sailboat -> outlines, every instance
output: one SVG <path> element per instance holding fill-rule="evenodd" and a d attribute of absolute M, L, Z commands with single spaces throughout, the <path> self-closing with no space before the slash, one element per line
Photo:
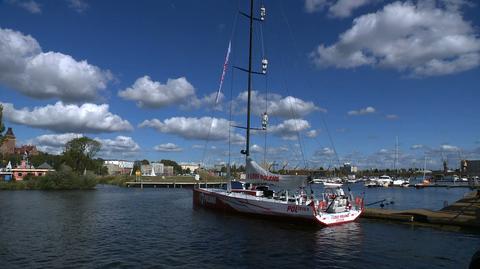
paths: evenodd
<path fill-rule="evenodd" d="M 423 176 L 422 180 L 423 179 L 421 183 L 415 184 L 415 188 L 419 189 L 420 188 L 424 188 L 426 186 L 430 185 L 431 183 L 430 181 L 426 179 L 426 175 L 427 171 L 426 166 L 427 162 L 427 158 L 425 155 L 424 161 Z"/>
<path fill-rule="evenodd" d="M 359 197 L 353 199 L 352 193 L 346 194 L 342 188 L 325 188 L 325 192 L 317 199 L 312 192 L 308 196 L 305 187 L 308 182 L 308 177 L 301 175 L 283 175 L 271 173 L 254 161 L 250 155 L 250 132 L 252 128 L 250 121 L 252 82 L 251 75 L 261 73 L 252 71 L 252 43 L 253 21 L 264 21 L 265 9 L 262 5 L 260 12 L 260 18 L 255 18 L 253 14 L 254 1 L 250 0 L 250 14 L 241 13 L 248 18 L 250 23 L 249 54 L 249 60 L 248 69 L 241 69 L 248 73 L 248 84 L 247 119 L 246 127 L 242 128 L 246 130 L 246 148 L 240 152 L 245 155 L 246 178 L 242 181 L 233 181 L 228 184 L 226 189 L 202 187 L 198 186 L 193 189 L 193 202 L 194 206 L 212 209 L 222 212 L 234 212 L 266 217 L 271 217 L 289 220 L 303 220 L 328 226 L 353 221 L 359 217 L 363 210 L 363 198 Z M 265 74 L 268 60 L 262 59 L 262 73 Z M 279 189 L 279 192 L 269 188 Z"/>

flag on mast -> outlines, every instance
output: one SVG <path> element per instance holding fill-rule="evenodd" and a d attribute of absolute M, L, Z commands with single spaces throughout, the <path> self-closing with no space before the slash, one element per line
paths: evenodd
<path fill-rule="evenodd" d="M 218 102 L 220 95 L 222 89 L 223 83 L 227 69 L 229 60 L 229 56 L 231 51 L 231 41 L 229 41 L 229 43 L 223 67 L 223 69 L 220 81 L 219 89 L 218 89 L 215 101 L 215 104 L 218 104 Z"/>

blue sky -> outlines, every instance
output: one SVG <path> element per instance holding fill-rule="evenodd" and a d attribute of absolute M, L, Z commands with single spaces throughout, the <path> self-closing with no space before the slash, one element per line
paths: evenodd
<path fill-rule="evenodd" d="M 33 143 L 45 151 L 60 153 L 63 143 L 74 137 L 85 135 L 98 139 L 103 145 L 101 156 L 106 158 L 135 159 L 172 159 L 182 162 L 218 163 L 227 161 L 229 107 L 233 107 L 233 121 L 241 126 L 245 122 L 243 94 L 246 88 L 246 75 L 232 69 L 232 65 L 246 67 L 248 24 L 244 17 L 236 15 L 239 10 L 248 11 L 248 1 L 71 1 L 7 0 L 0 3 L 0 100 L 5 108 L 6 125 L 13 128 L 20 143 Z M 458 158 L 480 158 L 480 120 L 478 116 L 480 69 L 479 5 L 473 1 L 447 0 L 391 1 L 317 0 L 286 1 L 262 1 L 267 9 L 267 17 L 262 26 L 256 22 L 254 58 L 254 67 L 259 69 L 263 50 L 269 61 L 268 75 L 254 77 L 255 98 L 253 124 L 259 127 L 267 93 L 269 120 L 267 145 L 268 160 L 295 166 L 326 167 L 349 161 L 362 167 L 392 167 L 396 135 L 399 140 L 399 167 L 422 166 L 424 155 L 429 157 L 429 166 L 438 167 L 442 159 L 447 159 L 452 167 L 458 167 Z M 229 65 L 223 88 L 221 102 L 215 106 L 214 101 L 229 40 L 233 42 Z M 240 153 L 245 133 L 241 130 L 232 130 L 232 160 L 242 162 Z M 261 162 L 265 146 L 263 133 L 252 137 L 253 156 Z M 211 127 L 210 142 L 204 142 Z M 212 118 L 216 118 L 216 125 L 210 127 Z M 260 2 L 254 8 L 259 13 Z"/>

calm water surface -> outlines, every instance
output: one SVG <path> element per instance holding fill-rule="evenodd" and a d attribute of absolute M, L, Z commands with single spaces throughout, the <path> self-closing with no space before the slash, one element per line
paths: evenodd
<path fill-rule="evenodd" d="M 322 228 L 232 215 L 225 215 L 202 209 L 192 210 L 192 191 L 187 189 L 127 189 L 108 186 L 99 186 L 95 191 L 50 192 L 32 191 L 0 191 L 0 268 L 190 268 L 194 267 L 205 268 L 392 268 L 466 268 L 474 251 L 480 248 L 480 235 L 472 232 L 456 232 L 362 219 L 354 223 L 333 227 Z M 452 202 L 461 197 L 466 191 L 461 189 L 367 189 L 366 200 L 373 201 L 386 198 L 396 202 L 388 207 L 399 209 L 417 207 L 439 209 L 445 200 Z M 351 188 L 359 192 L 364 191 L 359 184 Z"/>

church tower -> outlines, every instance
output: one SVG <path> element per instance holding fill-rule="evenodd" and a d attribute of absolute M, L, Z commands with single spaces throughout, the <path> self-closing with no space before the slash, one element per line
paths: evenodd
<path fill-rule="evenodd" d="M 4 155 L 15 154 L 16 138 L 11 127 L 10 127 L 5 134 L 5 138 L 1 146 L 0 147 L 0 153 L 2 153 Z"/>

